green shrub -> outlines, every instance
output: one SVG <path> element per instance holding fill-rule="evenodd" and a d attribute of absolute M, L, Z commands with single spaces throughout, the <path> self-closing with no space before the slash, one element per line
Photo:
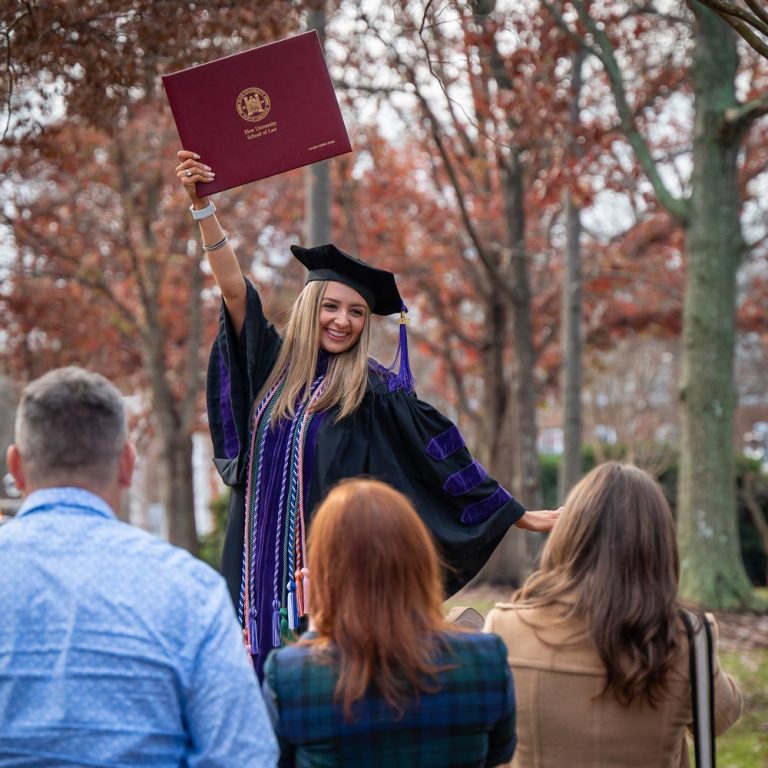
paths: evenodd
<path fill-rule="evenodd" d="M 210 533 L 200 537 L 200 543 L 199 554 L 200 558 L 216 569 L 220 569 L 229 500 L 229 494 L 226 493 L 215 498 L 211 504 L 214 525 Z"/>

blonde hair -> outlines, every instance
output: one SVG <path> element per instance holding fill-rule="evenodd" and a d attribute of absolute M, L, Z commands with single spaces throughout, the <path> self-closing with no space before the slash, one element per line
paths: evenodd
<path fill-rule="evenodd" d="M 654 704 L 680 651 L 679 603 L 678 599 L 679 561 L 674 522 L 669 506 L 658 483 L 644 471 L 634 466 L 608 462 L 593 469 L 570 491 L 562 513 L 542 553 L 540 568 L 530 576 L 514 597 L 515 602 L 535 606 L 556 605 L 562 607 L 564 620 L 572 616 L 584 617 L 590 638 L 606 669 L 606 690 L 613 690 L 618 700 L 627 705 L 637 698 Z"/>
<path fill-rule="evenodd" d="M 344 481 L 332 489 L 312 520 L 309 547 L 312 578 L 312 617 L 318 637 L 301 641 L 318 649 L 327 661 L 337 658 L 331 651 L 338 652 L 339 675 L 334 696 L 342 702 L 346 719 L 351 719 L 353 704 L 363 697 L 371 684 L 396 712 L 402 712 L 408 699 L 422 692 L 434 691 L 434 675 L 447 667 L 439 667 L 431 660 L 443 633 L 457 630 L 444 622 L 442 610 L 443 593 L 438 555 L 430 533 L 407 497 L 383 482 L 360 478 Z"/>
<path fill-rule="evenodd" d="M 310 388 L 315 379 L 320 347 L 319 315 L 322 302 L 329 281 L 313 281 L 306 284 L 291 308 L 281 348 L 272 371 L 257 398 L 258 403 L 281 375 L 286 374 L 285 385 L 279 395 L 270 418 L 272 424 L 283 418 L 293 419 L 298 401 L 304 402 L 309 398 Z M 336 421 L 350 415 L 358 408 L 364 396 L 368 380 L 368 354 L 370 342 L 370 311 L 366 305 L 364 326 L 360 337 L 350 349 L 330 356 L 322 393 L 313 406 L 314 411 L 323 411 L 338 406 Z"/>

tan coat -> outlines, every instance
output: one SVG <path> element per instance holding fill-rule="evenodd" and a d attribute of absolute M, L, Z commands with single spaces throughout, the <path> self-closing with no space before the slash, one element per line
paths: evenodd
<path fill-rule="evenodd" d="M 621 706 L 612 694 L 600 695 L 604 682 L 604 668 L 587 637 L 583 622 L 559 623 L 554 608 L 518 608 L 500 602 L 487 616 L 485 631 L 498 633 L 506 643 L 516 688 L 518 745 L 512 765 L 518 768 L 631 768 L 688 768 L 689 762 L 684 736 L 688 725 L 692 723 L 687 647 L 670 675 L 667 694 L 656 708 L 635 702 L 628 707 Z M 732 678 L 721 670 L 715 658 L 716 729 L 720 734 L 736 721 L 741 713 L 742 695 Z M 717 638 L 717 628 L 713 617 L 708 616 Z M 535 629 L 521 619 L 539 626 Z"/>

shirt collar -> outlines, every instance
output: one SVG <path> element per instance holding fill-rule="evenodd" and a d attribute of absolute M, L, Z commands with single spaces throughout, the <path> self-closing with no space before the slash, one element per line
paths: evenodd
<path fill-rule="evenodd" d="M 91 512 L 104 517 L 115 518 L 115 513 L 105 500 L 90 491 L 77 487 L 53 487 L 40 489 L 29 494 L 16 514 L 17 517 L 39 511 L 49 511 L 53 509 L 68 508 L 75 508 L 79 510 Z"/>

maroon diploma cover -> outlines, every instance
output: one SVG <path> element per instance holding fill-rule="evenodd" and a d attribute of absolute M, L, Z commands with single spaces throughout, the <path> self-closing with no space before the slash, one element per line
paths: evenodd
<path fill-rule="evenodd" d="M 162 78 L 183 148 L 197 153 L 216 173 L 215 181 L 197 184 L 198 195 L 204 196 L 352 151 L 317 33 L 311 31 L 167 75 Z"/>

